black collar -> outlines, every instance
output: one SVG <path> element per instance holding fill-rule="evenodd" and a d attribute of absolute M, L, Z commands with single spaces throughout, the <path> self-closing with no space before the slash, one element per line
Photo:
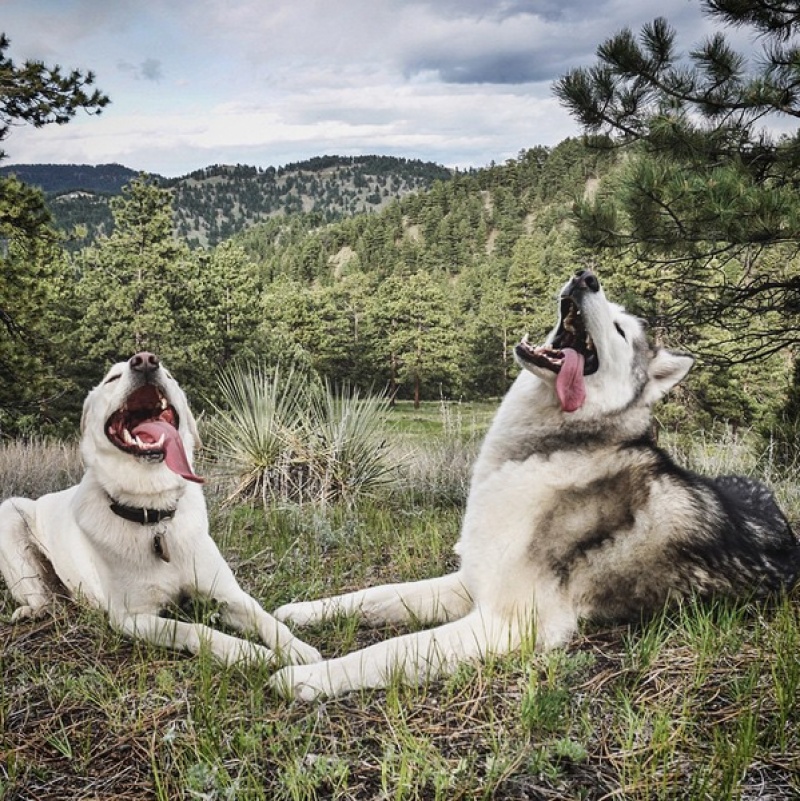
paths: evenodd
<path fill-rule="evenodd" d="M 130 521 L 138 523 L 142 525 L 155 524 L 170 519 L 175 515 L 176 509 L 151 509 L 125 506 L 112 500 L 110 504 L 110 509 L 118 516 Z"/>

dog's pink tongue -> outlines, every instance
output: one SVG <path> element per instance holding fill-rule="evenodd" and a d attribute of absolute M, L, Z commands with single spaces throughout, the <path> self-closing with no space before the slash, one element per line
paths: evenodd
<path fill-rule="evenodd" d="M 166 421 L 152 420 L 139 424 L 131 433 L 146 443 L 157 443 L 163 434 L 164 440 L 163 446 L 165 455 L 164 459 L 167 467 L 187 480 L 203 484 L 204 479 L 194 474 L 191 466 L 188 461 L 184 448 L 177 429 Z"/>
<path fill-rule="evenodd" d="M 584 369 L 584 356 L 570 347 L 563 350 L 564 359 L 556 379 L 556 390 L 563 412 L 574 412 L 582 406 L 585 400 Z"/>

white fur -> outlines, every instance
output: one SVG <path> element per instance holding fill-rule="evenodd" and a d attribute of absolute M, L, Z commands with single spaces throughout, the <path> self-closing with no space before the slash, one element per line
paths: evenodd
<path fill-rule="evenodd" d="M 570 451 L 538 452 L 535 446 L 526 451 L 525 442 L 606 425 L 618 428 L 620 438 L 643 435 L 649 425 L 651 404 L 685 375 L 693 361 L 687 356 L 649 351 L 640 322 L 613 304 L 599 291 L 585 298 L 581 309 L 600 355 L 600 370 L 586 377 L 586 402 L 572 414 L 561 410 L 555 391 L 555 373 L 530 366 L 521 372 L 500 406 L 475 465 L 457 553 L 462 561 L 457 573 L 428 580 L 375 587 L 332 598 L 283 606 L 274 613 L 281 620 L 302 625 L 340 614 L 358 614 L 373 625 L 418 620 L 439 626 L 391 639 L 335 659 L 311 665 L 285 667 L 271 679 L 276 691 L 305 700 L 355 689 L 385 686 L 393 675 L 413 684 L 449 672 L 461 661 L 512 651 L 532 631 L 540 650 L 562 645 L 573 636 L 583 612 L 580 580 L 566 590 L 544 558 L 537 558 L 560 533 L 545 521 L 545 514 L 553 509 L 560 492 L 572 492 L 613 472 L 614 447 L 599 448 L 592 459 L 577 458 Z M 640 535 L 632 539 L 631 550 L 640 547 L 648 535 L 644 526 Z"/>
<path fill-rule="evenodd" d="M 276 655 L 283 661 L 314 661 L 321 658 L 316 650 L 294 637 L 287 627 L 268 614 L 239 585 L 209 534 L 206 506 L 201 486 L 177 475 L 162 462 L 150 462 L 121 451 L 108 440 L 103 429 L 110 415 L 123 404 L 137 378 L 128 361 L 114 365 L 99 385 L 90 392 L 83 407 L 81 448 L 86 473 L 78 485 L 37 499 L 11 498 L 0 505 L 0 568 L 11 593 L 19 605 L 12 618 L 14 622 L 43 613 L 53 596 L 40 564 L 46 559 L 68 592 L 107 612 L 112 626 L 124 633 L 162 646 L 197 653 L 204 645 L 224 664 L 245 660 L 273 661 Z M 157 613 L 184 595 L 209 597 L 221 603 L 221 617 L 231 628 L 256 632 L 269 648 L 215 630 L 207 626 L 162 618 Z M 163 366 L 158 368 L 158 384 L 180 416 L 179 434 L 190 462 L 199 435 L 184 393 Z M 174 517 L 153 526 L 125 520 L 110 511 L 111 499 L 128 507 L 176 510 Z M 169 562 L 161 560 L 154 551 L 153 538 L 156 531 L 161 532 L 169 552 Z"/>

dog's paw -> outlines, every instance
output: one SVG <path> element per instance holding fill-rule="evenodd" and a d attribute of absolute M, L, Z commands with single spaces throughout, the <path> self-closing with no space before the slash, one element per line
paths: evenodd
<path fill-rule="evenodd" d="M 221 661 L 228 665 L 244 665 L 263 664 L 270 665 L 275 663 L 276 659 L 276 655 L 271 649 L 253 642 L 245 640 L 241 640 L 235 647 L 225 650 L 225 653 L 218 655 L 221 657 Z"/>
<path fill-rule="evenodd" d="M 318 650 L 299 639 L 295 638 L 290 644 L 281 650 L 280 655 L 283 661 L 288 664 L 293 665 L 312 664 L 322 661 L 323 657 Z"/>
<path fill-rule="evenodd" d="M 307 665 L 303 666 L 293 665 L 284 668 L 276 672 L 269 680 L 269 686 L 275 693 L 284 698 L 297 700 L 305 702 L 312 702 L 332 693 L 326 685 L 325 674 L 320 669 L 320 665 Z"/>
<path fill-rule="evenodd" d="M 48 606 L 44 605 L 36 607 L 28 605 L 21 605 L 11 614 L 11 623 L 16 624 L 25 621 L 43 617 L 47 612 Z"/>
<path fill-rule="evenodd" d="M 275 610 L 274 615 L 277 619 L 285 623 L 290 623 L 297 626 L 305 626 L 323 619 L 324 615 L 324 608 L 321 602 L 317 601 L 299 602 L 286 604 Z"/>

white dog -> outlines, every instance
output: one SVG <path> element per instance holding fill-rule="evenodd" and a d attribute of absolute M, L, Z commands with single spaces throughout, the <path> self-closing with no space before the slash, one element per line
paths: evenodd
<path fill-rule="evenodd" d="M 200 478 L 192 471 L 192 452 L 199 440 L 196 425 L 183 391 L 155 355 L 144 352 L 113 366 L 100 384 L 89 393 L 83 409 L 81 451 L 86 471 L 79 485 L 35 499 L 10 498 L 0 506 L 0 568 L 11 593 L 19 605 L 12 617 L 13 622 L 41 614 L 55 594 L 68 592 L 107 612 L 112 626 L 128 635 L 163 646 L 196 653 L 205 645 L 218 660 L 228 664 L 243 660 L 310 662 L 321 658 L 316 650 L 302 642 L 241 589 L 208 532 L 207 513 Z M 256 632 L 269 648 L 202 626 L 161 617 L 158 613 L 186 597 L 208 597 L 220 603 L 222 620 L 234 629 Z"/>
<path fill-rule="evenodd" d="M 564 286 L 559 302 L 559 320 L 545 344 L 536 348 L 525 340 L 515 348 L 522 371 L 502 403 L 475 464 L 459 543 L 460 569 L 451 575 L 417 582 L 380 586 L 328 599 L 287 605 L 274 613 L 280 619 L 301 625 L 339 614 L 357 614 L 374 625 L 411 621 L 442 624 L 428 630 L 407 634 L 320 664 L 282 668 L 272 679 L 273 687 L 302 699 L 383 685 L 394 675 L 412 684 L 449 671 L 461 661 L 510 651 L 532 634 L 540 650 L 567 644 L 582 620 L 624 620 L 655 612 L 671 599 L 712 594 L 746 595 L 787 590 L 800 578 L 800 546 L 767 487 L 743 476 L 709 479 L 679 468 L 650 438 L 651 406 L 689 372 L 692 357 L 650 347 L 641 322 L 607 300 L 595 275 L 583 270 Z"/>

